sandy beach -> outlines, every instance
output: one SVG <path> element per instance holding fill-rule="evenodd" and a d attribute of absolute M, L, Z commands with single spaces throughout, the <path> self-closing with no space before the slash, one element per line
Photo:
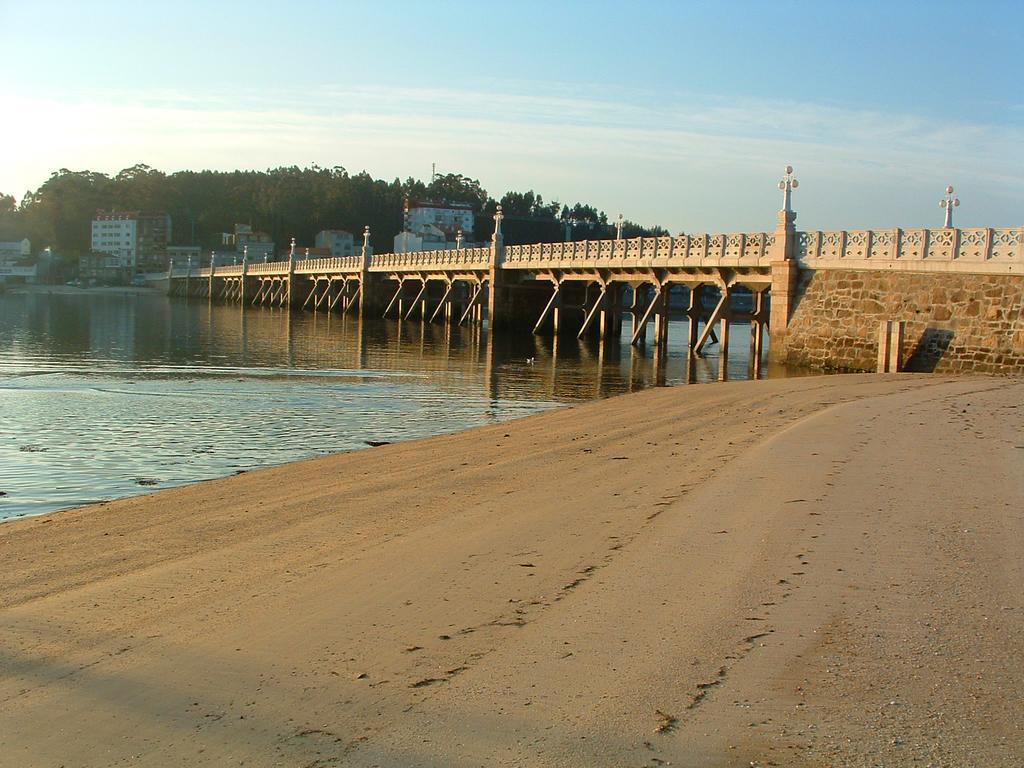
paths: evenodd
<path fill-rule="evenodd" d="M 1006 379 L 911 376 L 833 376 L 655 389 L 452 435 L 317 459 L 0 526 L 0 767 L 125 766 L 1003 766 L 1024 764 L 1024 382 Z"/>

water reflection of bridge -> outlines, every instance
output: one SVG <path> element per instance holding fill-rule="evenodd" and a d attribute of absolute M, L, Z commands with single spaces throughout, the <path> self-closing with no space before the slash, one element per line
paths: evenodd
<path fill-rule="evenodd" d="M 671 383 L 746 378 L 763 373 L 739 350 L 733 350 L 732 360 L 715 359 L 630 346 L 626 332 L 619 338 L 583 338 L 488 333 L 480 324 L 468 326 L 387 320 L 360 315 L 292 313 L 280 308 L 247 309 L 203 302 L 197 306 L 191 303 L 172 304 L 168 316 L 167 338 L 191 337 L 210 357 L 237 360 L 240 365 L 328 379 L 372 377 L 379 380 L 393 374 L 406 384 L 421 377 L 430 387 L 456 396 L 466 391 L 467 382 L 496 403 L 511 400 L 581 401 Z"/>

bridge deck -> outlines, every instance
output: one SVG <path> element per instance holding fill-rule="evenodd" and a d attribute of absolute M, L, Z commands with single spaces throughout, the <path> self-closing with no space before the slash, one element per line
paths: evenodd
<path fill-rule="evenodd" d="M 583 273 L 609 269 L 624 275 L 644 270 L 702 271 L 721 268 L 742 269 L 756 274 L 769 270 L 777 243 L 777 233 L 756 232 L 613 240 L 564 242 L 506 246 L 496 255 L 490 247 L 471 248 L 300 260 L 291 265 L 288 260 L 215 267 L 214 278 L 254 277 L 340 275 L 368 272 L 395 276 L 418 274 L 476 274 L 489 271 L 492 266 L 505 271 Z M 797 232 L 792 257 L 801 267 L 816 269 L 870 268 L 930 271 L 939 270 L 985 273 L 1015 273 L 1024 271 L 1024 228 L 975 228 L 971 229 L 901 229 L 822 232 L 812 231 Z M 210 267 L 194 269 L 174 268 L 172 278 L 209 278 Z M 152 279 L 167 279 L 167 273 L 148 276 Z"/>

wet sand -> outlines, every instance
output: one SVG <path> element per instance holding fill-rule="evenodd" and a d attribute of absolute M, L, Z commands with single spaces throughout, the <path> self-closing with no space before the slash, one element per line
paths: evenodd
<path fill-rule="evenodd" d="M 652 390 L 448 436 L 339 455 L 0 526 L 0 766 L 737 766 L 1014 765 L 1024 760 L 1024 664 L 1024 383 L 1005 379 L 853 376 L 774 380 Z"/>

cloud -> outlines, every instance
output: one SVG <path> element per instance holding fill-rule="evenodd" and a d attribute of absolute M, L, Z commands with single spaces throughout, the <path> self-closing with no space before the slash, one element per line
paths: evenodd
<path fill-rule="evenodd" d="M 0 126 L 3 146 L 20 149 L 0 173 L 0 190 L 34 189 L 54 168 L 65 167 L 113 172 L 140 161 L 166 170 L 255 168 L 316 162 L 384 176 L 426 175 L 429 162 L 476 176 L 495 194 L 527 184 L 551 198 L 587 200 L 640 221 L 665 223 L 674 229 L 753 228 L 773 219 L 775 175 L 787 161 L 798 167 L 810 215 L 837 227 L 894 225 L 887 217 L 918 209 L 915 199 L 955 178 L 985 202 L 994 218 L 1011 215 L 1010 206 L 1024 191 L 1024 164 L 1016 149 L 1024 144 L 1024 131 L 1013 125 L 935 123 L 921 116 L 768 99 L 726 100 L 707 95 L 637 96 L 625 101 L 593 89 L 479 92 L 445 89 L 361 87 L 324 89 L 305 95 L 241 91 L 229 95 L 97 90 L 73 100 L 60 101 L 28 94 L 8 96 L 9 113 L 31 117 Z"/>

